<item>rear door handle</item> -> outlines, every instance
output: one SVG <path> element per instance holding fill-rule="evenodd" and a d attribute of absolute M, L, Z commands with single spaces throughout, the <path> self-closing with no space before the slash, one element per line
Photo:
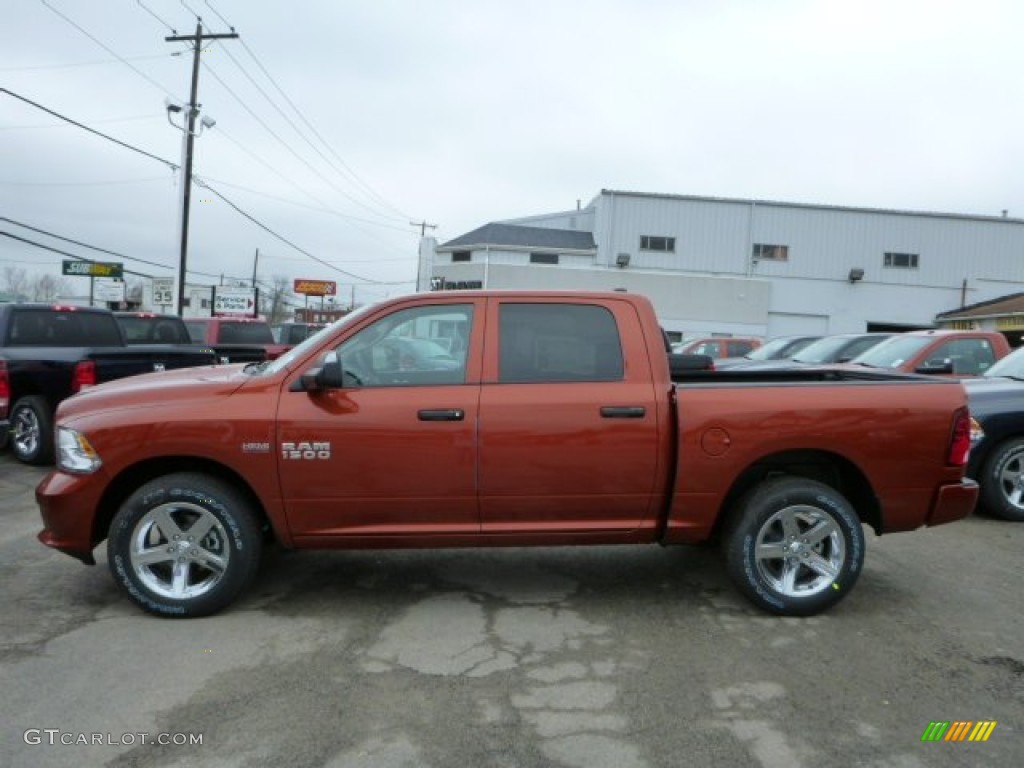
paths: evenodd
<path fill-rule="evenodd" d="M 605 406 L 600 409 L 602 418 L 644 418 L 646 411 L 645 407 L 639 406 Z"/>
<path fill-rule="evenodd" d="M 418 418 L 422 421 L 460 421 L 464 420 L 465 414 L 464 409 L 423 409 L 418 411 Z"/>

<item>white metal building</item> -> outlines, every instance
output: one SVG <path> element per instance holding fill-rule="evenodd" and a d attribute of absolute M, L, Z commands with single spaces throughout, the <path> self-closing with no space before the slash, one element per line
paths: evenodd
<path fill-rule="evenodd" d="M 421 244 L 419 290 L 491 288 L 625 290 L 649 295 L 665 328 L 674 334 L 777 335 L 796 333 L 838 333 L 934 326 L 936 315 L 1024 289 L 1024 220 L 998 216 L 979 216 L 602 190 L 585 208 L 492 223 L 440 245 L 428 237 Z"/>

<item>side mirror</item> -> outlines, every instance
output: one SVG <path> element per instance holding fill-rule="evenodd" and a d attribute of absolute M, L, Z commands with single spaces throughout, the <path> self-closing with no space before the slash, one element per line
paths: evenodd
<path fill-rule="evenodd" d="M 344 378 L 343 369 L 337 351 L 333 351 L 326 353 L 322 366 L 312 368 L 304 372 L 300 379 L 302 389 L 307 392 L 315 392 L 330 389 L 336 389 L 344 387 Z"/>
<path fill-rule="evenodd" d="M 915 370 L 916 373 L 930 375 L 941 375 L 952 374 L 954 371 L 954 365 L 951 358 L 935 359 L 929 360 Z"/>

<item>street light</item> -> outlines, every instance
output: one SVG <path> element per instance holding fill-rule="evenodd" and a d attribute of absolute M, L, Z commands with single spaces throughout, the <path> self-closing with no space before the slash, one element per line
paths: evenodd
<path fill-rule="evenodd" d="M 192 170 L 193 142 L 195 137 L 202 134 L 202 130 L 212 128 L 216 121 L 208 116 L 201 117 L 199 132 L 195 130 L 196 118 L 199 114 L 199 104 L 182 105 L 165 98 L 165 106 L 169 124 L 182 131 L 182 160 L 181 164 L 182 178 L 181 204 L 179 208 L 180 256 L 177 297 L 176 303 L 178 316 L 183 316 L 186 276 L 189 216 L 190 205 Z M 172 119 L 172 114 L 184 113 L 187 117 L 185 124 L 179 125 Z"/>

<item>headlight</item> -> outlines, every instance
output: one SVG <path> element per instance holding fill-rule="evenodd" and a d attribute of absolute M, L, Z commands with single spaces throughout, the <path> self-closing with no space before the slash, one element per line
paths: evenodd
<path fill-rule="evenodd" d="M 97 453 L 85 436 L 72 429 L 65 427 L 57 427 L 57 464 L 60 469 L 69 473 L 82 474 L 90 474 L 95 472 L 102 466 L 102 462 Z"/>

